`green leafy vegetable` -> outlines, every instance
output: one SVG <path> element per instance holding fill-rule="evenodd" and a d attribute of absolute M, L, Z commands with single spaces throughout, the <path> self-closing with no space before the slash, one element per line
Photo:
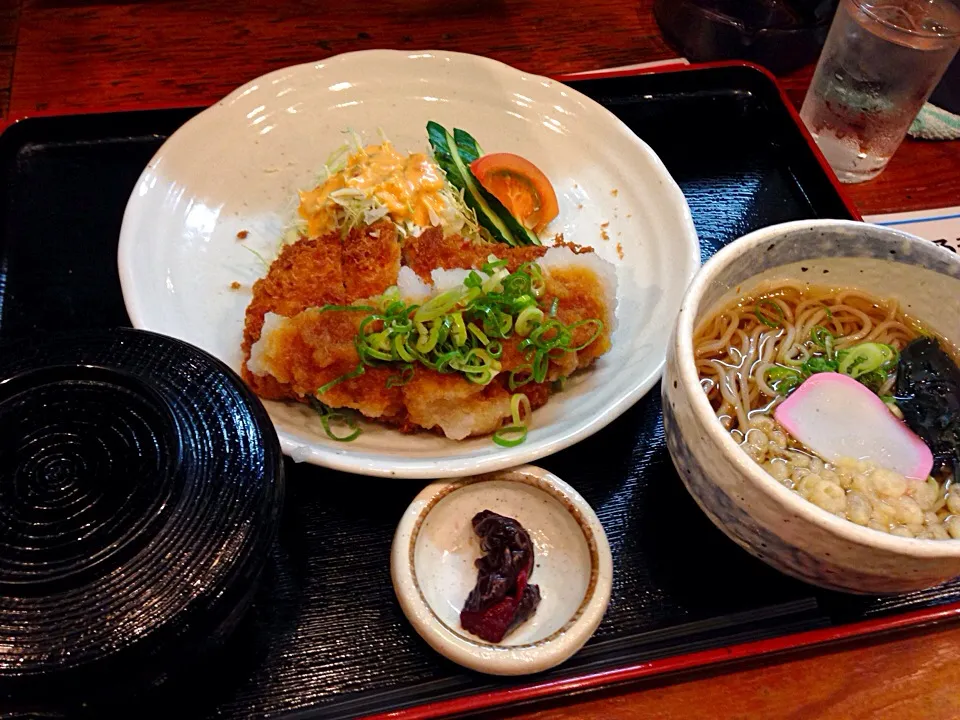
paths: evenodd
<path fill-rule="evenodd" d="M 455 129 L 453 134 L 436 122 L 430 121 L 427 125 L 427 134 L 437 162 L 451 184 L 463 193 L 464 202 L 476 212 L 477 220 L 495 241 L 511 245 L 540 244 L 540 240 L 517 220 L 495 196 L 484 188 L 470 170 L 469 164 L 480 155 L 480 150 L 475 140 L 465 131 Z"/>
<path fill-rule="evenodd" d="M 444 128 L 431 120 L 427 125 L 428 138 L 439 166 L 444 172 L 449 182 L 459 190 L 463 190 L 465 203 L 476 212 L 478 221 L 490 234 L 494 240 L 514 246 L 518 244 L 509 229 L 500 218 L 498 213 L 491 207 L 491 199 L 499 204 L 498 200 L 483 189 L 463 162 L 452 135 Z"/>
<path fill-rule="evenodd" d="M 492 207 L 510 231 L 514 238 L 519 244 L 540 245 L 540 241 L 536 234 L 513 216 L 498 200 Z M 460 129 L 454 129 L 454 141 L 461 157 L 468 168 L 475 160 L 484 155 L 477 142 L 469 133 Z M 473 176 L 479 186 L 479 181 Z"/>

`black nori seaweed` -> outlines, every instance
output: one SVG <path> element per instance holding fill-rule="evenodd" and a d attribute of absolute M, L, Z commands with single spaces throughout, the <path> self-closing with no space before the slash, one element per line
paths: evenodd
<path fill-rule="evenodd" d="M 896 386 L 896 401 L 908 426 L 923 439 L 933 453 L 935 461 L 935 472 L 950 471 L 956 478 L 960 470 L 960 370 L 934 339 L 925 337 L 914 341 L 901 351 Z"/>

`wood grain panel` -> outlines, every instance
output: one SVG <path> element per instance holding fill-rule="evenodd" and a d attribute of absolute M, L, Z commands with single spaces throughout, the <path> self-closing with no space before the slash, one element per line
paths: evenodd
<path fill-rule="evenodd" d="M 461 0 L 352 0 L 311 3 L 212 0 L 208 2 L 136 3 L 88 6 L 71 3 L 29 3 L 23 12 L 12 112 L 51 108 L 68 110 L 90 106 L 119 107 L 144 102 L 211 103 L 240 84 L 263 73 L 292 64 L 320 60 L 336 53 L 375 48 L 460 50 L 487 55 L 532 72 L 554 73 L 624 64 L 673 55 L 659 35 L 651 12 L 641 12 L 637 4 L 618 0 L 595 0 L 587 5 L 536 0 Z"/>
<path fill-rule="evenodd" d="M 702 720 L 715 718 L 761 720 L 954 720 L 960 716 L 960 667 L 954 660 L 960 646 L 960 628 L 927 632 L 886 642 L 840 651 L 812 653 L 800 659 L 724 674 L 627 691 L 621 690 L 577 701 L 556 702 L 534 711 L 496 714 L 498 718 L 517 720 L 568 720 L 591 717 L 606 720 Z"/>

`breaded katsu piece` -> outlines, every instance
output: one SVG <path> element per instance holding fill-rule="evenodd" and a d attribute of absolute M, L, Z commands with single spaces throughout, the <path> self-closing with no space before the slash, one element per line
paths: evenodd
<path fill-rule="evenodd" d="M 293 397 L 292 393 L 271 375 L 256 376 L 248 370 L 247 363 L 252 345 L 260 338 L 265 316 L 269 312 L 281 316 L 292 316 L 310 307 L 342 303 L 344 299 L 341 262 L 342 254 L 339 234 L 332 233 L 320 238 L 304 239 L 283 248 L 277 259 L 272 263 L 266 276 L 254 283 L 252 299 L 246 311 L 244 337 L 242 345 L 243 357 L 242 376 L 256 394 L 265 399 L 279 399 Z"/>
<path fill-rule="evenodd" d="M 253 346 L 246 368 L 256 378 L 272 377 L 282 384 L 290 397 L 301 400 L 313 396 L 331 407 L 349 407 L 357 410 L 366 416 L 396 422 L 402 422 L 403 402 L 399 387 L 387 387 L 388 379 L 397 372 L 394 368 L 365 366 L 362 373 L 337 383 L 320 395 L 318 391 L 333 380 L 355 372 L 360 362 L 354 342 L 361 322 L 370 312 L 366 311 L 325 310 L 310 308 L 290 318 L 267 314 L 262 336 Z"/>
<path fill-rule="evenodd" d="M 350 407 L 367 416 L 401 426 L 401 430 L 412 431 L 420 428 L 438 430 L 453 440 L 494 432 L 511 413 L 510 399 L 512 394 L 506 386 L 507 374 L 502 373 L 486 386 L 470 382 L 458 373 L 443 374 L 419 365 L 408 383 L 387 388 L 388 379 L 398 373 L 397 368 L 365 366 L 362 374 L 339 382 L 321 395 L 316 391 L 330 382 L 355 370 L 359 361 L 354 342 L 360 323 L 369 313 L 365 311 L 318 310 L 314 307 L 288 319 L 268 313 L 261 338 L 252 348 L 249 370 L 257 376 L 264 374 L 275 378 L 299 398 L 313 396 L 332 408 Z M 534 408 L 544 405 L 549 395 L 549 383 L 524 385 L 524 390 Z"/>
<path fill-rule="evenodd" d="M 269 399 L 297 397 L 297 393 L 269 375 L 259 376 L 250 374 L 246 361 L 250 356 L 250 348 L 260 337 L 265 315 L 271 313 L 289 318 L 309 308 L 332 304 L 343 304 L 355 298 L 379 295 L 396 282 L 400 259 L 400 251 L 395 228 L 392 223 L 382 221 L 363 229 L 353 229 L 343 239 L 337 231 L 318 238 L 300 240 L 283 248 L 277 259 L 272 263 L 266 276 L 254 283 L 252 300 L 247 309 L 242 349 L 244 354 L 243 377 L 259 396 Z"/>
<path fill-rule="evenodd" d="M 571 329 L 570 347 L 589 344 L 579 350 L 550 349 L 546 380 L 538 383 L 531 381 L 533 356 L 544 360 L 543 348 L 523 347 L 526 338 L 515 335 L 503 339 L 497 374 L 485 386 L 470 381 L 460 372 L 441 373 L 420 362 L 371 365 L 362 363 L 356 346 L 362 323 L 382 301 L 378 297 L 397 282 L 402 253 L 393 224 L 383 222 L 362 230 L 299 242 L 283 250 L 264 279 L 256 283 L 246 318 L 244 378 L 262 398 L 316 399 L 333 408 L 350 408 L 409 432 L 424 428 L 458 439 L 495 432 L 511 414 L 511 397 L 521 391 L 534 409 L 547 403 L 554 381 L 587 366 L 609 349 L 615 321 L 615 270 L 588 249 L 572 246 L 515 248 L 443 237 L 439 230 L 427 230 L 418 238 L 406 238 L 402 258 L 420 278 L 444 287 L 456 287 L 467 275 L 466 268 L 481 268 L 492 254 L 507 260 L 508 270 L 515 271 L 525 262 L 535 261 L 541 267 L 544 290 L 537 302 L 542 312 Z M 434 288 L 420 285 L 402 290 L 408 304 L 421 304 Z M 382 320 L 374 319 L 365 326 L 367 334 L 383 331 Z M 510 389 L 511 370 L 520 373 L 513 379 L 523 381 L 515 391 Z M 449 271 L 432 276 L 435 270 Z"/>
<path fill-rule="evenodd" d="M 485 386 L 472 383 L 459 374 L 443 374 L 418 366 L 412 380 L 402 387 L 404 401 L 410 422 L 423 428 L 440 430 L 449 438 L 459 440 L 470 436 L 492 433 L 501 425 L 504 418 L 511 416 L 511 394 L 497 379 Z"/>
<path fill-rule="evenodd" d="M 426 229 L 419 237 L 412 237 L 405 239 L 403 247 L 403 262 L 427 283 L 431 283 L 431 273 L 434 269 L 481 268 L 488 260 L 488 256 L 492 254 L 508 261 L 507 267 L 512 272 L 525 262 L 534 261 L 543 256 L 548 248 L 540 246 L 511 247 L 500 243 L 479 243 L 454 235 L 445 237 L 439 228 Z"/>
<path fill-rule="evenodd" d="M 382 220 L 364 229 L 352 229 L 342 240 L 342 254 L 343 282 L 346 299 L 364 298 L 378 296 L 391 286 L 396 284 L 399 271 L 401 254 L 395 224 Z"/>
<path fill-rule="evenodd" d="M 292 316 L 310 307 L 342 303 L 345 298 L 342 274 L 342 251 L 339 234 L 332 233 L 319 238 L 302 239 L 293 244 L 285 246 L 271 265 L 266 276 L 255 282 L 252 290 L 253 296 L 247 308 L 244 336 L 244 351 L 248 354 L 250 345 L 259 338 L 265 314 L 269 312 L 285 316 Z"/>
<path fill-rule="evenodd" d="M 543 266 L 545 285 L 545 291 L 539 302 L 548 308 L 557 300 L 556 319 L 568 327 L 585 320 L 598 319 L 603 321 L 602 331 L 595 340 L 580 350 L 566 352 L 552 359 L 547 379 L 554 380 L 587 367 L 611 348 L 610 338 L 615 324 L 615 314 L 606 301 L 606 290 L 603 274 L 588 264 L 564 266 L 547 261 Z M 589 341 L 596 331 L 596 323 L 585 323 L 573 328 L 571 346 L 578 347 Z"/>

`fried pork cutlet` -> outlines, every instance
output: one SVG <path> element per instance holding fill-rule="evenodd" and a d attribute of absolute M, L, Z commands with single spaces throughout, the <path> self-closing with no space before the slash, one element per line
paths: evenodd
<path fill-rule="evenodd" d="M 556 319 L 568 327 L 583 320 L 600 319 L 605 323 L 599 336 L 587 346 L 577 351 L 568 351 L 552 359 L 548 379 L 553 380 L 570 375 L 577 370 L 586 368 L 611 348 L 610 337 L 612 331 L 613 319 L 604 299 L 603 288 L 599 287 L 596 274 L 587 268 L 576 266 L 566 267 L 554 267 L 544 274 L 545 290 L 540 302 L 549 308 L 557 300 Z M 597 330 L 594 323 L 585 323 L 574 328 L 570 345 L 576 348 L 588 342 Z"/>
<path fill-rule="evenodd" d="M 403 262 L 427 283 L 431 283 L 431 274 L 434 269 L 480 269 L 488 260 L 488 256 L 492 254 L 501 259 L 508 259 L 507 267 L 512 273 L 523 263 L 537 260 L 545 254 L 547 248 L 540 246 L 512 247 L 498 243 L 479 243 L 463 238 L 458 235 L 444 236 L 440 228 L 431 228 L 426 230 L 418 237 L 406 238 L 403 247 Z"/>
<path fill-rule="evenodd" d="M 389 377 L 398 375 L 395 368 L 365 366 L 362 374 L 338 383 L 322 394 L 316 394 L 319 388 L 355 370 L 359 361 L 353 340 L 367 311 L 321 311 L 313 307 L 289 319 L 269 313 L 264 324 L 262 338 L 254 344 L 248 366 L 252 374 L 272 376 L 300 399 L 313 395 L 330 407 L 349 407 L 371 417 L 399 425 L 406 430 L 421 428 L 436 429 L 453 439 L 491 433 L 511 414 L 510 395 L 503 373 L 486 386 L 470 382 L 458 373 L 443 374 L 421 366 L 416 367 L 412 379 L 404 385 L 387 386 Z M 549 383 L 529 383 L 523 388 L 534 408 L 544 405 L 549 395 Z"/>
<path fill-rule="evenodd" d="M 398 372 L 389 366 L 379 367 L 364 366 L 362 373 L 337 383 L 320 395 L 318 390 L 334 380 L 355 372 L 360 362 L 354 342 L 361 322 L 370 312 L 364 311 L 329 310 L 321 312 L 319 308 L 310 308 L 290 318 L 268 313 L 263 326 L 263 335 L 254 346 L 245 368 L 256 378 L 273 378 L 283 386 L 287 397 L 301 400 L 312 396 L 332 407 L 350 407 L 367 416 L 401 424 L 404 419 L 404 406 L 400 386 L 387 387 L 389 378 Z"/>
<path fill-rule="evenodd" d="M 247 308 L 242 348 L 244 356 L 243 377 L 259 396 L 269 399 L 294 398 L 298 394 L 272 376 L 252 374 L 247 367 L 251 347 L 259 340 L 266 313 L 291 317 L 309 308 L 333 304 L 343 304 L 353 298 L 379 295 L 396 282 L 400 255 L 395 228 L 392 223 L 381 221 L 362 230 L 354 229 L 343 239 L 338 231 L 318 238 L 302 239 L 283 248 L 277 259 L 272 263 L 266 276 L 254 283 L 252 300 Z"/>
<path fill-rule="evenodd" d="M 342 254 L 343 282 L 346 298 L 351 299 L 372 297 L 380 295 L 389 287 L 396 284 L 400 266 L 401 253 L 396 228 L 392 222 L 381 221 L 364 230 L 354 229 L 342 240 Z"/>
<path fill-rule="evenodd" d="M 399 372 L 393 368 L 364 366 L 364 373 L 338 383 L 317 397 L 330 407 L 350 407 L 410 431 L 418 427 L 437 430 L 454 439 L 494 432 L 511 413 L 509 374 L 531 362 L 517 346 L 522 338 L 515 337 L 502 341 L 501 372 L 486 386 L 472 383 L 458 373 L 440 373 L 415 364 L 412 378 L 405 384 L 387 388 L 388 379 Z M 322 310 L 313 307 L 289 318 L 269 314 L 263 328 L 263 337 L 253 347 L 247 370 L 259 377 L 272 377 L 286 388 L 289 396 L 302 398 L 315 395 L 324 385 L 355 370 L 360 361 L 353 341 L 369 311 Z M 607 306 L 602 261 L 594 255 L 571 264 L 574 252 L 568 248 L 555 248 L 543 260 L 545 292 L 539 303 L 547 308 L 557 299 L 556 319 L 568 326 L 585 319 L 602 319 L 605 325 L 599 337 L 582 350 L 556 352 L 551 358 L 547 381 L 562 377 L 588 365 L 608 349 L 613 320 L 613 308 Z M 547 402 L 551 384 L 528 382 L 521 387 L 535 409 Z M 586 343 L 597 331 L 592 322 L 573 329 L 572 346 Z"/>

